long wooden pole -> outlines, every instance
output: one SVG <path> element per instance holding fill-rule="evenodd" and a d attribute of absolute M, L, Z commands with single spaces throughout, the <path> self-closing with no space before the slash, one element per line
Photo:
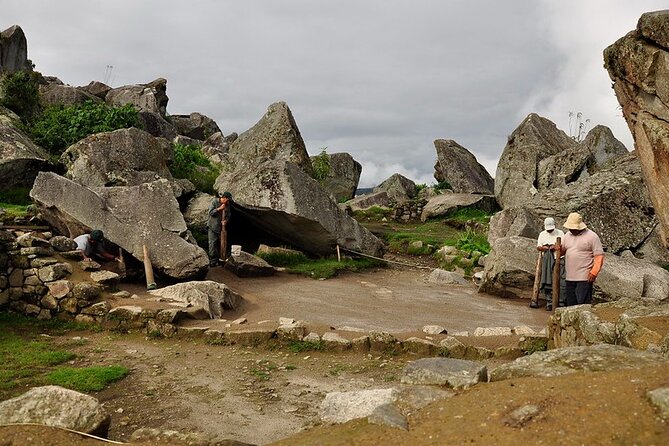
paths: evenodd
<path fill-rule="evenodd" d="M 540 289 L 541 275 L 542 253 L 543 252 L 539 252 L 537 259 L 535 270 L 535 275 L 533 288 L 533 292 L 531 300 L 532 304 L 538 305 L 538 298 Z"/>
<path fill-rule="evenodd" d="M 557 237 L 555 245 L 555 264 L 553 269 L 552 292 L 552 304 L 553 312 L 555 311 L 558 305 L 560 292 L 561 266 L 560 268 L 561 252 L 561 238 Z"/>
<path fill-rule="evenodd" d="M 220 243 L 220 251 L 219 258 L 223 260 L 224 261 L 226 260 L 227 248 L 227 233 L 226 226 L 222 224 L 221 226 Z"/>
<path fill-rule="evenodd" d="M 156 289 L 157 286 L 155 282 L 153 271 L 151 263 L 148 252 L 148 249 L 146 245 L 143 245 L 144 265 L 146 280 L 147 286 L 147 290 L 151 290 Z"/>

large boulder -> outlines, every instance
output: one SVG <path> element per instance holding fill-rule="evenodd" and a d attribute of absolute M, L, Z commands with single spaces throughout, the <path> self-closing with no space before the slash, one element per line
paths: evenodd
<path fill-rule="evenodd" d="M 107 93 L 104 100 L 109 104 L 115 106 L 122 106 L 128 104 L 132 104 L 140 111 L 150 112 L 159 114 L 164 117 L 166 116 L 166 110 L 169 99 L 166 93 L 167 83 L 167 79 L 159 78 L 146 84 L 127 85 L 111 89 Z"/>
<path fill-rule="evenodd" d="M 223 314 L 224 310 L 229 310 L 233 311 L 239 309 L 243 302 L 243 298 L 228 287 L 222 283 L 211 281 L 193 281 L 177 284 L 155 290 L 148 291 L 149 294 L 160 297 L 162 301 L 172 302 L 174 305 L 195 309 L 193 310 L 202 309 L 207 313 L 211 319 L 219 319 Z"/>
<path fill-rule="evenodd" d="M 196 140 L 204 141 L 216 133 L 221 133 L 220 129 L 214 120 L 202 114 L 194 112 L 189 115 L 170 115 L 170 120 L 176 129 L 179 135 L 183 135 Z"/>
<path fill-rule="evenodd" d="M 14 25 L 0 33 L 0 72 L 11 74 L 20 71 L 25 70 L 29 71 L 33 69 L 30 61 L 27 57 L 27 40 L 21 26 Z"/>
<path fill-rule="evenodd" d="M 491 213 L 497 210 L 498 206 L 494 196 L 490 195 L 483 195 L 464 193 L 448 193 L 432 197 L 423 208 L 421 215 L 421 220 L 425 221 L 430 218 L 440 217 L 463 208 L 467 208 L 480 210 Z"/>
<path fill-rule="evenodd" d="M 609 128 L 599 125 L 590 131 L 582 143 L 541 160 L 538 165 L 538 191 L 562 186 L 586 178 L 595 172 L 610 160 L 628 153 L 624 145 L 614 137 Z"/>
<path fill-rule="evenodd" d="M 79 89 L 90 95 L 92 95 L 101 99 L 104 100 L 107 94 L 111 89 L 111 87 L 101 82 L 97 81 L 91 81 L 88 85 L 84 86 L 76 87 Z"/>
<path fill-rule="evenodd" d="M 190 199 L 183 214 L 186 223 L 189 229 L 207 233 L 208 211 L 209 207 L 215 196 L 200 192 L 196 192 Z"/>
<path fill-rule="evenodd" d="M 350 207 L 352 211 L 358 211 L 368 209 L 373 207 L 390 208 L 393 202 L 386 191 L 380 191 L 358 196 L 346 202 L 346 205 Z"/>
<path fill-rule="evenodd" d="M 537 166 L 542 159 L 555 155 L 568 149 L 576 147 L 578 143 L 556 127 L 553 122 L 536 114 L 532 113 L 518 126 L 510 136 L 498 163 L 496 173 L 494 188 L 496 198 L 502 208 L 522 206 L 531 200 L 538 190 L 538 171 Z"/>
<path fill-rule="evenodd" d="M 641 167 L 635 152 L 617 157 L 591 176 L 580 181 L 568 184 L 564 187 L 544 190 L 535 196 L 528 205 L 541 221 L 545 217 L 554 217 L 559 224 L 565 221 L 568 214 L 572 212 L 579 212 L 588 226 L 599 235 L 606 250 L 613 253 L 618 253 L 626 249 L 634 249 L 646 240 L 656 225 L 657 219 L 655 210 L 649 198 L 648 192 L 641 173 Z"/>
<path fill-rule="evenodd" d="M 661 239 L 664 246 L 669 248 L 669 206 L 665 206 L 669 201 L 669 152 L 669 38 L 666 24 L 669 19 L 669 10 L 644 13 L 639 20 L 636 30 L 629 33 L 604 50 L 605 66 L 613 82 L 613 86 L 625 118 L 632 133 L 644 177 L 662 229 Z"/>
<path fill-rule="evenodd" d="M 594 297 L 599 300 L 606 301 L 616 300 L 624 298 L 649 298 L 661 300 L 669 299 L 669 271 L 649 262 L 631 257 L 625 258 L 606 253 L 603 267 L 594 287 Z"/>
<path fill-rule="evenodd" d="M 536 240 L 517 236 L 498 238 L 492 245 L 492 249 L 485 262 L 485 267 L 479 292 L 497 295 L 504 297 L 530 297 L 534 281 L 537 255 L 536 246 Z"/>
<path fill-rule="evenodd" d="M 203 153 L 213 162 L 217 164 L 228 164 L 227 155 L 231 144 L 238 136 L 234 133 L 226 137 L 220 131 L 212 135 L 205 140 L 201 147 Z"/>
<path fill-rule="evenodd" d="M 39 86 L 40 99 L 43 105 L 67 105 L 82 104 L 87 101 L 99 102 L 103 101 L 99 98 L 90 94 L 83 90 L 69 85 L 63 85 L 55 83 L 47 83 L 49 84 Z"/>
<path fill-rule="evenodd" d="M 157 137 L 161 137 L 171 141 L 177 136 L 177 132 L 173 125 L 169 122 L 159 113 L 141 110 L 138 114 L 138 120 L 141 128 L 153 136 Z"/>
<path fill-rule="evenodd" d="M 223 175 L 217 180 L 215 188 L 220 191 L 229 190 L 234 198 L 232 223 L 237 224 L 243 217 L 246 227 L 235 226 L 228 231 L 233 235 L 238 231 L 248 231 L 249 226 L 271 235 L 278 244 L 285 244 L 315 255 L 333 255 L 337 244 L 346 249 L 370 255 L 380 255 L 383 251 L 383 243 L 352 218 L 334 202 L 329 194 L 320 187 L 317 181 L 292 162 L 281 160 L 267 160 L 256 165 L 254 169 L 237 170 L 234 179 Z"/>
<path fill-rule="evenodd" d="M 103 230 L 106 238 L 120 247 L 139 260 L 143 260 L 143 245 L 147 246 L 153 267 L 159 272 L 171 278 L 182 279 L 200 276 L 206 272 L 208 261 L 205 251 L 184 239 L 189 235 L 170 183 L 165 179 L 130 187 L 111 187 L 92 190 L 55 174 L 42 172 L 38 175 L 30 195 L 36 203 L 42 217 L 62 234 L 73 236 L 98 228 Z"/>
<path fill-rule="evenodd" d="M 326 154 L 329 160 L 329 170 L 326 177 L 321 182 L 321 186 L 333 196 L 337 202 L 341 202 L 349 200 L 353 198 L 357 189 L 362 169 L 362 165 L 353 159 L 351 155 L 347 153 Z M 311 157 L 312 162 L 318 157 Z"/>
<path fill-rule="evenodd" d="M 396 172 L 373 189 L 373 192 L 378 192 L 385 191 L 390 199 L 398 203 L 409 200 L 415 197 L 417 193 L 415 183 L 411 180 Z"/>
<path fill-rule="evenodd" d="M 67 169 L 65 176 L 70 179 L 88 187 L 123 186 L 133 186 L 157 180 L 161 178 L 172 179 L 168 166 L 173 157 L 172 147 L 164 138 L 157 138 L 142 130 L 135 128 L 129 128 L 90 135 L 69 147 L 62 155 L 60 159 Z"/>
<path fill-rule="evenodd" d="M 37 174 L 43 170 L 48 170 L 48 154 L 40 147 L 33 143 L 31 139 L 18 129 L 19 117 L 4 107 L 0 107 L 0 191 L 16 187 L 31 187 Z"/>
<path fill-rule="evenodd" d="M 659 355 L 620 346 L 602 344 L 598 345 L 561 348 L 543 352 L 536 352 L 531 355 L 516 359 L 514 362 L 502 365 L 492 370 L 490 374 L 490 381 L 497 381 L 522 377 L 551 377 L 580 372 L 584 371 L 589 372 L 628 369 L 637 369 L 666 363 L 667 359 Z"/>
<path fill-rule="evenodd" d="M 224 172 L 219 180 L 223 182 L 232 182 L 239 171 L 254 170 L 258 163 L 267 160 L 284 160 L 294 163 L 310 176 L 313 176 L 313 168 L 302 137 L 292 114 L 285 102 L 279 102 L 270 105 L 265 115 L 250 129 L 243 133 L 231 144 L 228 154 L 232 167 L 229 172 Z"/>
<path fill-rule="evenodd" d="M 492 245 L 498 239 L 504 237 L 517 236 L 535 239 L 543 229 L 543 225 L 538 216 L 529 209 L 522 207 L 518 208 L 508 208 L 501 211 L 492 216 L 490 220 L 488 234 L 488 242 Z"/>
<path fill-rule="evenodd" d="M 485 168 L 479 163 L 474 155 L 465 148 L 453 140 L 437 139 L 434 143 L 437 153 L 437 161 L 434 167 L 435 171 L 434 176 L 438 182 L 449 182 L 454 193 L 473 194 L 485 194 L 489 195 L 493 194 L 494 188 L 494 181 Z"/>
<path fill-rule="evenodd" d="M 111 419 L 97 399 L 91 396 L 58 386 L 44 386 L 33 388 L 27 392 L 15 398 L 0 402 L 0 425 L 32 423 L 62 428 L 99 436 L 106 437 Z"/>
<path fill-rule="evenodd" d="M 232 272 L 239 277 L 260 277 L 271 276 L 276 272 L 275 268 L 263 259 L 243 251 L 236 255 L 230 256 L 225 264 L 225 269 Z"/>

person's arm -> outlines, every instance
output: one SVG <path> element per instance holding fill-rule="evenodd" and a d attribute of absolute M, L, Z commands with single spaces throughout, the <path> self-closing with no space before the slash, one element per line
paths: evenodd
<path fill-rule="evenodd" d="M 588 282 L 594 282 L 600 272 L 603 265 L 604 260 L 604 256 L 605 255 L 601 254 L 600 255 L 596 255 L 594 258 L 594 263 L 588 277 Z"/>

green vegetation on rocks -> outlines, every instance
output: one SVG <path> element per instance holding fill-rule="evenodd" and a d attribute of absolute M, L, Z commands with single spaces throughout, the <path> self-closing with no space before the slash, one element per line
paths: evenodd
<path fill-rule="evenodd" d="M 170 171 L 175 178 L 183 179 L 187 179 L 193 183 L 198 190 L 205 192 L 212 193 L 214 184 L 220 172 L 220 170 L 204 155 L 199 147 L 192 145 L 174 144 L 174 160 L 170 167 Z"/>
<path fill-rule="evenodd" d="M 59 155 L 70 145 L 92 134 L 116 130 L 122 128 L 139 127 L 138 111 L 131 103 L 120 107 L 113 107 L 106 104 L 87 101 L 82 104 L 66 105 L 55 105 L 46 107 L 36 118 L 30 127 L 34 141 L 55 156 Z"/>
<path fill-rule="evenodd" d="M 0 81 L 0 104 L 17 114 L 22 120 L 24 124 L 31 122 L 34 117 L 38 114 L 40 109 L 39 90 L 38 83 L 39 73 L 35 72 L 18 71 L 18 72 L 4 76 Z"/>
<path fill-rule="evenodd" d="M 312 158 L 312 164 L 314 172 L 314 178 L 320 182 L 324 181 L 328 177 L 331 168 L 329 155 L 327 154 L 325 148 L 319 154 Z"/>

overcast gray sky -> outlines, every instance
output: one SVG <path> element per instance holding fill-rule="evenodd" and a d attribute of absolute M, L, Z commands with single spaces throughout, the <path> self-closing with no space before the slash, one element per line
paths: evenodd
<path fill-rule="evenodd" d="M 548 117 L 569 134 L 569 112 L 582 112 L 592 125 L 606 125 L 632 150 L 632 141 L 603 66 L 602 50 L 632 29 L 643 12 L 666 8 L 666 1 L 636 0 L 419 0 L 407 1 L 375 0 L 195 0 L 191 1 L 155 0 L 62 0 L 56 1 L 2 0 L 2 29 L 18 23 L 27 35 L 29 56 L 39 71 L 75 86 L 104 79 L 108 64 L 113 67 L 109 84 L 113 86 L 148 82 L 158 77 L 168 78 L 169 114 L 186 114 L 196 110 L 215 119 L 225 134 L 245 131 L 261 118 L 269 104 L 282 100 L 288 103 L 312 156 L 326 146 L 329 153 L 348 152 L 363 165 L 360 187 L 372 187 L 397 171 L 419 183 L 434 184 L 435 138 L 454 139 L 474 153 L 493 176 L 507 137 L 530 111 Z"/>

